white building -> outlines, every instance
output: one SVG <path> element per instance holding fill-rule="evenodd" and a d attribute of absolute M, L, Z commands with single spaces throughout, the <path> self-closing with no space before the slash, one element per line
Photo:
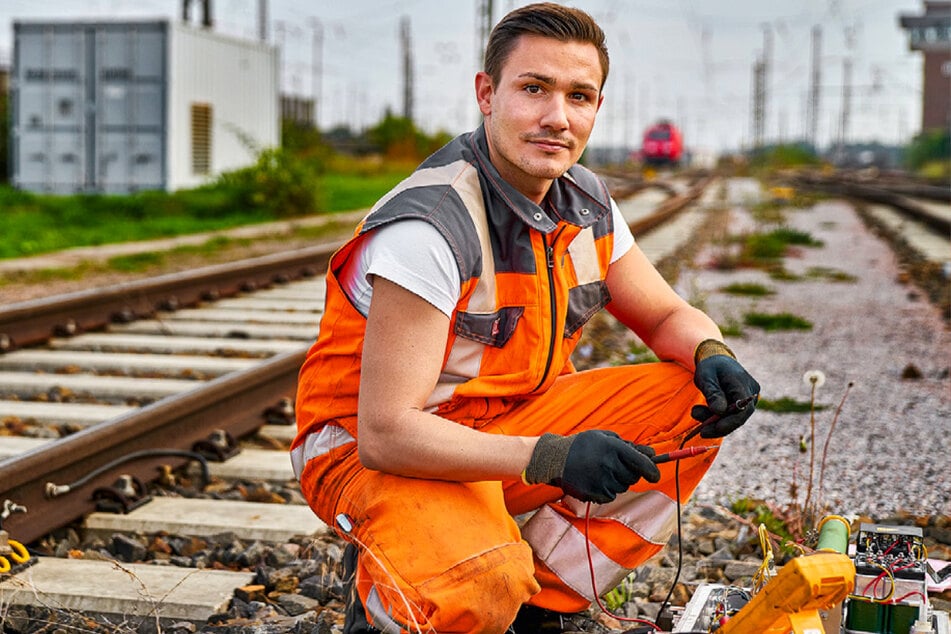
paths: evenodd
<path fill-rule="evenodd" d="M 206 183 L 222 172 L 253 164 L 258 151 L 280 144 L 279 59 L 277 48 L 261 42 L 238 39 L 165 19 L 144 21 L 46 22 L 18 21 L 14 23 L 14 56 L 10 82 L 12 112 L 11 139 L 11 182 L 19 188 L 40 192 L 64 193 L 83 192 L 124 193 L 146 189 L 176 190 Z"/>

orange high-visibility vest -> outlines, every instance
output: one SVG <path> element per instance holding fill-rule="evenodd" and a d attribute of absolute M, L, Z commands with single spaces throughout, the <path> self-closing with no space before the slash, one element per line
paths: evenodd
<path fill-rule="evenodd" d="M 574 371 L 570 358 L 586 321 L 611 300 L 605 281 L 613 249 L 613 221 L 609 194 L 602 181 L 581 165 L 572 167 L 564 176 L 555 180 L 542 206 L 534 204 L 505 181 L 489 162 L 484 128 L 460 136 L 425 161 L 411 176 L 380 200 L 355 231 L 355 236 L 332 257 L 328 271 L 326 304 L 317 341 L 312 346 L 300 371 L 296 414 L 299 432 L 294 447 L 301 445 L 307 435 L 332 422 L 345 428 L 354 438 L 365 319 L 342 292 L 337 276 L 346 260 L 370 232 L 391 222 L 412 218 L 430 222 L 448 241 L 460 269 L 461 295 L 453 312 L 441 376 L 426 405 L 430 412 L 477 427 L 492 417 L 492 412 L 472 413 L 467 407 L 473 397 L 529 397 L 545 392 L 559 374 Z"/>

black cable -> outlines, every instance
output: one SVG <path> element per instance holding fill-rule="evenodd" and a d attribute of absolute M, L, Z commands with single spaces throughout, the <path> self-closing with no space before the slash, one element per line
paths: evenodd
<path fill-rule="evenodd" d="M 678 555 L 676 572 L 670 588 L 658 611 L 654 624 L 659 628 L 659 621 L 672 596 L 672 594 L 679 580 L 682 569 L 683 558 L 682 513 L 681 505 L 680 482 L 679 475 L 680 459 L 675 462 L 675 494 L 677 525 Z M 694 431 L 685 436 L 678 449 L 683 449 L 687 441 L 699 432 L 700 427 L 697 427 Z"/>
<path fill-rule="evenodd" d="M 209 483 L 209 474 L 207 460 L 204 456 L 198 453 L 189 451 L 168 449 L 150 449 L 130 453 L 113 460 L 86 474 L 74 482 L 64 485 L 58 485 L 51 483 L 47 483 L 46 488 L 47 496 L 51 498 L 57 497 L 84 485 L 94 478 L 126 462 L 140 458 L 147 457 L 161 456 L 165 455 L 190 458 L 199 462 L 201 467 L 204 488 Z"/>

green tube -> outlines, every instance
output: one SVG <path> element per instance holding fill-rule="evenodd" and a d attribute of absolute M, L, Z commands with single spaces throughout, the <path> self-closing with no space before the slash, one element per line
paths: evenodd
<path fill-rule="evenodd" d="M 834 515 L 823 518 L 819 525 L 819 536 L 817 548 L 818 551 L 829 551 L 844 554 L 847 552 L 850 533 L 850 525 L 844 518 Z"/>

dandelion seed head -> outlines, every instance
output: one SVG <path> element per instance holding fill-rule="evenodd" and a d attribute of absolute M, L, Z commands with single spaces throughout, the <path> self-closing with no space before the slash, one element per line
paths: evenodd
<path fill-rule="evenodd" d="M 817 388 L 822 386 L 825 382 L 825 376 L 823 372 L 819 370 L 810 370 L 803 374 L 803 381 L 805 384 L 813 386 Z"/>

